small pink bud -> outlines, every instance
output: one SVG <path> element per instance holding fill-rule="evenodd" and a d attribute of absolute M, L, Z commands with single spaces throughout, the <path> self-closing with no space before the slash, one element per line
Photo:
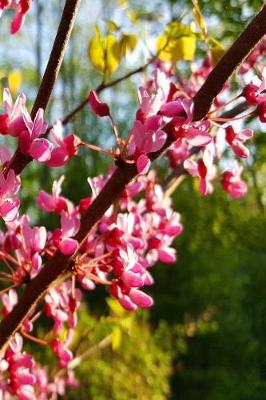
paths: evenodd
<path fill-rule="evenodd" d="M 65 255 L 70 255 L 74 253 L 77 250 L 78 246 L 78 242 L 74 239 L 68 238 L 64 238 L 64 239 L 60 241 L 59 246 L 60 251 Z"/>
<path fill-rule="evenodd" d="M 101 117 L 108 116 L 110 115 L 110 113 L 108 105 L 106 103 L 102 103 L 99 99 L 95 91 L 93 90 L 91 90 L 89 96 L 89 102 L 91 107 L 95 114 Z"/>
<path fill-rule="evenodd" d="M 151 297 L 145 293 L 137 289 L 131 289 L 130 292 L 129 296 L 130 298 L 138 307 L 143 308 L 147 308 L 151 307 L 154 303 L 152 297 Z"/>
<path fill-rule="evenodd" d="M 259 87 L 253 84 L 249 84 L 247 85 L 246 85 L 242 93 L 242 94 L 245 98 L 248 104 L 253 105 L 251 104 L 256 104 L 257 100 L 258 99 L 256 99 L 259 88 Z"/>

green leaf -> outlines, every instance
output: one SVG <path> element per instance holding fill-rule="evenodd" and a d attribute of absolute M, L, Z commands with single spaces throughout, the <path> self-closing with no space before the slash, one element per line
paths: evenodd
<path fill-rule="evenodd" d="M 223 56 L 224 55 L 226 51 L 224 46 L 217 40 L 213 38 L 210 38 L 210 39 L 214 44 L 215 45 L 211 47 L 211 51 L 212 59 L 213 66 L 216 66 L 217 64 Z"/>
<path fill-rule="evenodd" d="M 137 36 L 134 34 L 125 34 L 123 33 L 119 42 L 120 47 L 121 57 L 124 57 L 131 53 L 135 48 L 137 43 Z"/>
<path fill-rule="evenodd" d="M 121 343 L 122 335 L 121 330 L 118 326 L 114 326 L 112 330 L 112 347 L 113 351 L 117 350 L 120 347 Z"/>
<path fill-rule="evenodd" d="M 88 48 L 88 56 L 91 62 L 97 69 L 101 71 L 105 74 L 110 75 L 117 69 L 120 63 L 121 59 L 120 45 L 117 39 L 114 35 L 109 34 L 105 36 L 101 36 L 100 30 L 97 30 L 96 35 L 90 40 Z"/>
<path fill-rule="evenodd" d="M 157 47 L 158 57 L 163 61 L 174 63 L 180 60 L 192 61 L 194 58 L 196 47 L 196 36 L 193 30 L 187 25 L 175 21 L 168 24 L 165 31 L 157 40 Z"/>
<path fill-rule="evenodd" d="M 112 298 L 108 298 L 106 301 L 111 311 L 117 316 L 122 317 L 124 316 L 126 312 L 125 310 L 116 299 Z"/>
<path fill-rule="evenodd" d="M 21 85 L 22 81 L 22 74 L 20 70 L 14 70 L 8 74 L 8 85 L 11 92 L 11 93 L 16 94 L 19 89 Z"/>
<path fill-rule="evenodd" d="M 111 32 L 116 32 L 120 30 L 120 28 L 114 21 L 109 19 L 106 19 L 104 20 L 107 26 L 108 32 L 113 33 Z"/>

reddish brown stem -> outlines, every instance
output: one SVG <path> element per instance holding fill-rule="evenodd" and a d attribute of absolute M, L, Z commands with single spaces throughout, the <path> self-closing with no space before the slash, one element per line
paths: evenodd
<path fill-rule="evenodd" d="M 72 31 L 81 0 L 66 0 L 65 5 L 60 22 L 48 62 L 32 109 L 31 114 L 33 120 L 39 108 L 43 108 L 45 110 L 47 106 L 56 80 L 62 63 L 66 48 L 68 42 Z M 14 170 L 16 174 L 20 174 L 27 164 L 32 161 L 32 158 L 21 153 L 18 148 L 5 171 L 6 174 L 10 169 Z"/>
<path fill-rule="evenodd" d="M 38 302 L 49 287 L 54 284 L 65 274 L 70 271 L 73 264 L 73 258 L 69 258 L 57 252 L 53 258 L 49 261 L 41 271 L 26 287 L 24 293 L 8 316 L 1 321 L 0 326 L 0 341 L 1 351 L 3 352 L 7 345 L 10 338 L 20 327 L 22 322 L 27 316 L 32 307 Z M 138 174 L 135 165 L 123 163 L 117 167 L 112 176 L 86 212 L 82 216 L 80 229 L 76 237 L 81 243 L 90 231 L 122 192 L 130 181 Z M 212 99 L 209 94 L 210 83 L 216 87 L 216 90 L 211 91 L 213 97 L 217 95 L 217 88 L 222 88 L 227 79 L 238 65 L 240 61 L 230 49 L 229 52 L 231 58 L 230 64 L 226 56 L 221 60 L 215 68 L 222 72 L 224 68 L 228 72 L 217 74 L 217 82 L 213 82 L 213 74 L 209 77 L 194 99 L 196 112 L 195 117 L 196 120 L 204 117 L 209 109 Z M 258 41 L 265 32 L 266 25 L 261 23 L 262 19 L 265 14 L 265 6 L 257 17 L 253 20 L 244 33 L 240 36 L 232 47 L 244 49 L 239 51 L 243 60 L 254 46 L 254 40 L 250 39 L 254 32 L 249 28 L 255 26 L 260 28 L 260 34 L 255 33 Z M 170 123 L 167 127 L 168 138 L 164 148 L 156 153 L 150 154 L 151 160 L 157 159 L 167 147 L 173 143 L 175 139 L 171 125 Z M 204 114 L 200 103 L 204 101 Z M 211 101 L 208 101 L 208 108 L 205 102 L 205 97 Z M 250 48 L 247 45 L 249 42 Z M 225 62 L 225 67 L 222 67 Z"/>

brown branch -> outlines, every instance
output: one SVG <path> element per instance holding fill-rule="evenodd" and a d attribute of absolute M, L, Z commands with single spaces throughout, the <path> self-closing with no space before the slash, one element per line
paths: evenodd
<path fill-rule="evenodd" d="M 205 117 L 211 106 L 212 102 L 222 89 L 225 83 L 243 60 L 244 60 L 266 33 L 266 5 L 264 5 L 259 13 L 251 22 L 231 47 L 222 58 L 215 68 L 213 69 L 205 82 L 194 98 L 194 120 L 199 120 Z"/>
<path fill-rule="evenodd" d="M 0 341 L 1 353 L 5 350 L 9 340 L 12 336 L 20 327 L 22 322 L 26 317 L 31 309 L 41 298 L 48 288 L 52 285 L 68 271 L 70 271 L 73 264 L 73 257 L 67 258 L 58 251 L 55 255 L 44 267 L 41 271 L 26 287 L 22 296 L 8 316 L 1 321 L 0 326 Z M 106 211 L 120 195 L 130 181 L 137 176 L 137 170 L 135 165 L 123 163 L 117 167 L 112 176 L 86 212 L 82 215 L 80 230 L 75 238 L 82 242 L 95 224 L 99 221 Z M 214 73 L 218 82 L 213 82 L 213 74 L 210 75 L 203 86 L 199 91 L 200 95 L 196 94 L 194 101 L 196 110 L 202 110 L 201 101 L 205 104 L 204 109 L 205 114 L 201 111 L 197 111 L 195 119 L 203 118 L 208 111 L 212 100 L 208 92 L 210 86 L 209 82 L 216 87 L 222 88 L 226 81 L 240 61 L 230 49 L 229 52 L 231 59 L 230 64 L 226 56 L 218 63 L 214 70 L 218 69 L 218 71 L 225 69 L 228 73 L 220 74 Z M 260 35 L 256 35 L 259 40 L 264 33 L 266 27 L 262 28 L 260 22 L 266 11 L 264 7 L 247 28 L 245 32 L 237 39 L 232 48 L 244 49 L 239 51 L 242 55 L 242 60 L 246 57 L 252 49 L 254 45 L 254 41 L 249 38 L 255 33 L 249 27 L 260 26 Z M 150 159 L 153 160 L 160 156 L 165 149 L 173 143 L 175 139 L 173 129 L 170 122 L 167 128 L 168 137 L 166 145 L 160 151 L 150 154 Z M 211 100 L 206 107 L 205 97 Z M 218 94 L 212 90 L 212 94 L 214 97 Z M 231 66 L 229 71 L 228 65 Z M 248 35 L 244 33 L 248 31 Z M 250 48 L 247 45 L 249 42 Z"/>
<path fill-rule="evenodd" d="M 56 80 L 62 63 L 66 48 L 68 42 L 72 31 L 81 0 L 66 0 L 65 5 L 57 32 L 47 65 L 31 112 L 32 120 L 34 118 L 39 108 L 43 108 L 45 110 L 47 106 Z M 5 171 L 6 174 L 12 168 L 18 176 L 27 164 L 33 160 L 30 156 L 25 156 L 18 148 Z"/>

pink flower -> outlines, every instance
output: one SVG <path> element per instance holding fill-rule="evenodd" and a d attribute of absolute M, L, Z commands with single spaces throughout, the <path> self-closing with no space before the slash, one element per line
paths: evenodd
<path fill-rule="evenodd" d="M 242 197 L 246 195 L 247 191 L 247 184 L 242 180 L 241 179 L 241 175 L 243 168 L 236 162 L 235 161 L 234 168 L 232 171 L 225 171 L 223 174 L 222 186 L 224 190 L 228 192 L 229 195 L 233 198 L 237 199 Z"/>
<path fill-rule="evenodd" d="M 31 268 L 29 272 L 31 278 L 33 278 L 39 271 L 42 265 L 42 260 L 41 253 L 45 246 L 46 242 L 47 234 L 46 230 L 44 226 L 38 227 L 36 226 L 32 228 L 29 225 L 29 218 L 27 215 L 23 215 L 20 221 L 21 231 L 21 245 L 20 249 L 16 252 L 19 260 L 22 265 L 24 264 L 31 265 Z"/>
<path fill-rule="evenodd" d="M 68 200 L 62 196 L 60 196 L 61 190 L 61 185 L 64 179 L 63 175 L 58 181 L 54 181 L 53 184 L 52 189 L 52 193 L 51 195 L 48 193 L 42 190 L 40 192 L 36 199 L 37 204 L 45 211 L 48 212 L 55 212 L 61 214 L 61 211 L 67 211 L 71 213 L 74 209 L 74 205 Z"/>
<path fill-rule="evenodd" d="M 54 339 L 52 343 L 52 347 L 54 352 L 57 356 L 59 360 L 60 367 L 65 368 L 66 368 L 69 363 L 73 358 L 72 352 L 58 339 Z"/>
<path fill-rule="evenodd" d="M 236 155 L 243 158 L 247 158 L 249 155 L 249 151 L 244 145 L 245 141 L 249 139 L 253 136 L 253 132 L 251 129 L 247 129 L 243 130 L 237 134 L 234 130 L 232 126 L 231 125 L 226 128 L 226 141 L 229 143 L 233 150 Z"/>
<path fill-rule="evenodd" d="M 64 210 L 61 213 L 61 230 L 57 230 L 58 234 L 56 240 L 57 245 L 61 252 L 65 255 L 70 255 L 74 253 L 77 249 L 79 244 L 77 240 L 71 238 L 75 236 L 79 229 L 80 223 L 78 217 L 67 214 Z"/>
<path fill-rule="evenodd" d="M 154 303 L 152 297 L 141 291 L 137 289 L 131 289 L 129 293 L 129 297 L 131 301 L 139 307 L 142 308 L 147 308 L 151 307 Z"/>
<path fill-rule="evenodd" d="M 188 157 L 190 153 L 189 148 L 189 143 L 183 138 L 179 138 L 170 148 L 167 152 L 167 157 L 169 158 L 170 166 L 174 169 L 184 161 Z"/>
<path fill-rule="evenodd" d="M 136 161 L 137 167 L 139 173 L 146 173 L 149 168 L 150 161 L 147 154 L 155 152 L 162 148 L 166 140 L 167 136 L 164 131 L 160 130 L 161 118 L 159 115 L 155 115 L 146 119 L 144 124 L 137 120 L 135 121 L 130 135 L 131 139 L 129 146 L 129 153 L 133 155 Z"/>
<path fill-rule="evenodd" d="M 27 128 L 20 132 L 19 137 L 19 146 L 22 153 L 26 155 L 30 155 L 34 159 L 40 162 L 44 162 L 50 159 L 51 155 L 52 145 L 47 139 L 41 137 L 46 131 L 48 126 L 44 119 L 44 113 L 43 109 L 39 109 L 33 121 L 32 120 L 26 109 L 24 109 L 23 117 L 26 127 Z"/>
<path fill-rule="evenodd" d="M 13 221 L 17 217 L 20 201 L 16 196 L 17 193 L 20 187 L 20 180 L 15 174 L 13 170 L 10 170 L 5 178 L 3 171 L 0 174 L 0 214 L 5 221 L 8 222 Z"/>
<path fill-rule="evenodd" d="M 1 299 L 3 304 L 3 308 L 2 310 L 3 316 L 5 316 L 9 314 L 17 302 L 18 298 L 17 293 L 14 289 L 10 289 L 7 293 L 2 294 Z"/>
<path fill-rule="evenodd" d="M 3 102 L 6 112 L 7 113 L 0 115 L 0 132 L 3 134 L 9 134 L 13 136 L 19 136 L 23 130 L 27 129 L 23 116 L 26 111 L 25 102 L 26 104 L 26 98 L 24 94 L 20 94 L 14 104 L 9 89 L 5 88 L 3 92 Z"/>
<path fill-rule="evenodd" d="M 101 117 L 108 116 L 110 116 L 110 112 L 109 107 L 106 103 L 102 103 L 99 99 L 96 92 L 93 90 L 91 90 L 89 96 L 89 102 L 92 109 L 95 114 Z"/>
<path fill-rule="evenodd" d="M 210 125 L 209 121 L 203 121 L 193 122 L 193 113 L 194 105 L 192 100 L 184 99 L 179 99 L 165 103 L 161 108 L 159 112 L 163 115 L 172 119 L 172 124 L 175 129 L 175 134 L 177 138 L 184 138 L 190 145 L 195 146 L 205 146 L 212 141 L 212 137 L 208 132 Z"/>
<path fill-rule="evenodd" d="M 47 160 L 46 164 L 51 167 L 57 167 L 65 165 L 68 160 L 72 157 L 77 154 L 80 142 L 79 138 L 73 134 L 67 135 L 69 136 L 64 137 L 63 130 L 62 122 L 58 120 L 54 125 L 52 131 L 51 129 L 50 135 L 56 145 L 52 150 L 50 158 Z"/>
<path fill-rule="evenodd" d="M 150 296 L 139 290 L 133 288 L 128 291 L 122 290 L 122 289 L 117 283 L 113 283 L 111 291 L 113 296 L 117 298 L 121 305 L 126 309 L 130 311 L 134 311 L 138 308 L 148 308 L 152 306 L 153 304 L 153 300 Z"/>
<path fill-rule="evenodd" d="M 175 123 L 179 122 L 181 124 L 186 123 L 192 121 L 193 115 L 193 102 L 189 100 L 185 99 L 179 99 L 171 101 L 165 103 L 160 109 L 160 113 L 166 117 L 175 118 Z"/>
<path fill-rule="evenodd" d="M 265 92 L 266 86 L 266 68 L 264 68 L 262 72 L 262 76 L 260 85 L 258 86 L 252 83 L 246 85 L 242 93 L 242 94 L 245 98 L 248 104 L 252 105 L 257 104 L 259 104 L 266 101 L 266 96 Z"/>
<path fill-rule="evenodd" d="M 16 33 L 20 30 L 24 23 L 25 17 L 31 6 L 32 2 L 32 0 L 20 0 L 17 4 L 16 9 L 17 7 L 17 12 L 11 24 L 10 29 L 11 34 L 15 34 Z"/>
<path fill-rule="evenodd" d="M 45 304 L 46 302 L 45 310 L 46 314 L 53 319 L 55 323 L 53 329 L 54 331 L 58 333 L 62 331 L 65 322 L 67 322 L 70 329 L 75 328 L 77 320 L 76 311 L 81 301 L 82 296 L 80 289 L 75 289 L 74 298 L 71 296 L 73 295 L 71 281 L 66 281 L 58 286 L 49 290 L 45 297 Z"/>
<path fill-rule="evenodd" d="M 212 192 L 213 190 L 210 180 L 208 176 L 208 170 L 206 165 L 203 159 L 199 159 L 197 163 L 193 160 L 185 160 L 184 163 L 184 167 L 190 175 L 194 176 L 198 176 L 200 180 L 200 193 L 201 195 L 205 195 Z"/>

